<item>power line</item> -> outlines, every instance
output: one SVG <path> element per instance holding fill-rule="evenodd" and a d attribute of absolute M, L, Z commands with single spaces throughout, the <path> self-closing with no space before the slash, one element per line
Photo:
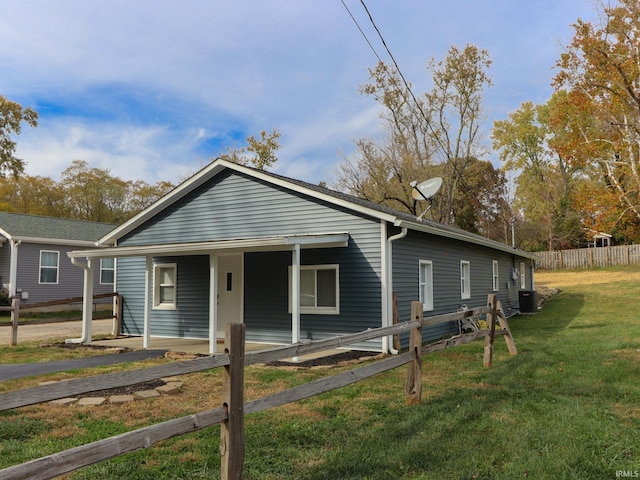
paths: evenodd
<path fill-rule="evenodd" d="M 430 122 L 420 103 L 417 99 L 386 42 L 373 17 L 365 3 L 364 0 L 359 0 L 386 51 L 403 83 L 406 90 L 411 97 L 418 111 L 436 140 L 446 161 L 451 164 L 460 180 L 479 205 L 482 205 L 478 198 L 468 185 L 462 175 L 454 161 L 453 162 L 448 154 L 448 149 L 444 144 Z M 394 78 L 388 70 L 385 63 L 381 58 L 354 16 L 346 5 L 344 0 L 340 0 L 368 45 L 376 57 L 383 66 L 384 70 L 392 81 L 395 82 Z"/>

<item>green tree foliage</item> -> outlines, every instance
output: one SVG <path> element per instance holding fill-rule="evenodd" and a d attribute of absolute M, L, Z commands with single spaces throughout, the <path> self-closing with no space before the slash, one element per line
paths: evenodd
<path fill-rule="evenodd" d="M 9 174 L 16 175 L 24 171 L 24 161 L 15 157 L 16 143 L 11 136 L 21 134 L 21 126 L 23 122 L 33 127 L 37 126 L 38 113 L 30 108 L 23 108 L 20 104 L 10 101 L 0 94 L 0 174 L 5 177 Z"/>
<path fill-rule="evenodd" d="M 521 246 L 533 250 L 547 249 L 551 250 L 578 246 L 584 242 L 579 216 L 575 210 L 576 190 L 579 184 L 584 178 L 581 169 L 573 165 L 564 158 L 558 146 L 562 141 L 562 122 L 567 95 L 563 92 L 558 92 L 544 105 L 534 106 L 532 102 L 526 102 L 506 120 L 495 121 L 492 136 L 494 149 L 498 150 L 500 158 L 504 163 L 504 168 L 518 173 L 513 209 L 521 214 L 519 230 L 529 230 L 534 233 L 522 239 Z M 532 228 L 526 228 L 526 224 L 531 224 Z"/>
<path fill-rule="evenodd" d="M 441 175 L 444 181 L 442 191 L 434 200 L 431 213 L 433 219 L 488 235 L 503 237 L 504 228 L 489 224 L 505 217 L 502 212 L 507 203 L 496 200 L 504 193 L 504 176 L 488 163 L 478 160 L 486 153 L 480 140 L 482 92 L 492 83 L 486 72 L 491 64 L 487 51 L 468 44 L 463 50 L 452 46 L 443 61 L 431 60 L 427 65 L 434 87 L 424 94 L 414 97 L 398 72 L 392 67 L 381 62 L 370 72 L 370 82 L 361 87 L 361 93 L 370 96 L 383 107 L 381 116 L 386 136 L 381 140 L 365 138 L 356 141 L 357 152 L 354 156 L 343 160 L 336 173 L 335 185 L 338 189 L 371 201 L 413 214 L 418 215 L 424 207 L 413 198 L 410 183 Z"/>
<path fill-rule="evenodd" d="M 21 213 L 79 219 L 117 224 L 122 223 L 150 205 L 172 189 L 173 185 L 168 182 L 159 182 L 152 185 L 140 180 L 136 181 L 126 181 L 111 175 L 109 169 L 92 168 L 85 161 L 77 160 L 63 171 L 59 183 L 47 177 L 21 175 L 9 178 L 0 178 L 0 210 Z"/>
<path fill-rule="evenodd" d="M 258 140 L 252 135 L 246 138 L 248 146 L 237 148 L 227 148 L 224 153 L 218 157 L 226 160 L 243 165 L 251 165 L 260 170 L 265 170 L 272 166 L 278 160 L 275 152 L 282 147 L 278 141 L 281 135 L 279 131 L 274 129 L 269 135 L 265 130 L 260 132 L 260 137 Z"/>

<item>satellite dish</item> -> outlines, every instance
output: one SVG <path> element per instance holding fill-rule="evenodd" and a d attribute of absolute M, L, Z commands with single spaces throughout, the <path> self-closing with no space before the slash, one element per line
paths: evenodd
<path fill-rule="evenodd" d="M 416 182 L 412 182 L 411 186 L 413 187 L 412 193 L 412 197 L 416 200 L 421 200 L 430 201 L 437 193 L 441 187 L 443 182 L 442 177 L 435 177 L 416 185 Z"/>
<path fill-rule="evenodd" d="M 429 205 L 425 211 L 419 216 L 417 217 L 420 221 L 431 208 L 431 205 L 434 197 L 442 186 L 443 181 L 441 177 L 434 177 L 419 184 L 415 181 L 411 182 L 412 192 L 412 197 L 416 200 L 423 200 L 429 202 Z"/>

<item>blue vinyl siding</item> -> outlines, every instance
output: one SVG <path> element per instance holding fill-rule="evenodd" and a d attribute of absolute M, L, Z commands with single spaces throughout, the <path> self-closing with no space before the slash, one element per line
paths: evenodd
<path fill-rule="evenodd" d="M 518 268 L 522 260 L 530 269 L 531 261 L 520 257 L 488 248 L 455 240 L 444 241 L 440 238 L 418 232 L 409 232 L 407 237 L 398 241 L 393 244 L 393 289 L 398 295 L 400 321 L 409 320 L 411 302 L 419 299 L 419 260 L 432 261 L 433 277 L 434 311 L 425 312 L 425 317 L 455 311 L 466 305 L 471 308 L 486 305 L 488 294 L 496 293 L 508 316 L 518 309 L 519 278 L 515 281 L 510 277 L 514 267 Z M 471 285 L 471 299 L 461 299 L 460 261 L 470 261 Z M 452 322 L 425 329 L 423 333 L 425 340 L 438 338 L 442 336 L 458 332 L 456 323 Z M 497 260 L 499 267 L 499 290 L 493 293 L 493 260 Z"/>
<path fill-rule="evenodd" d="M 137 245 L 191 242 L 303 234 L 349 232 L 349 247 L 301 250 L 302 264 L 340 264 L 340 315 L 303 315 L 301 319 L 302 337 L 314 339 L 381 326 L 381 256 L 380 225 L 378 220 L 355 215 L 351 211 L 236 173 L 224 172 L 184 197 L 122 239 L 118 245 Z M 291 252 L 245 252 L 244 309 L 248 340 L 288 344 L 291 340 L 291 317 L 288 311 L 288 268 L 291 264 Z M 188 319 L 189 336 L 208 337 L 208 310 L 202 308 L 203 298 L 208 301 L 208 294 L 187 296 L 183 293 L 196 285 L 189 286 L 183 265 L 190 257 L 180 257 L 178 261 L 178 311 L 151 311 L 152 335 L 171 336 L 176 334 L 176 324 L 195 315 L 204 316 L 194 324 Z M 144 259 L 124 259 L 127 263 L 123 270 L 122 261 L 118 261 L 118 291 L 123 294 L 125 305 L 125 330 L 134 334 L 142 334 L 144 303 Z M 198 258 L 196 263 L 207 267 L 201 271 L 192 266 L 195 278 L 208 289 L 208 256 Z M 162 261 L 176 262 L 176 258 L 168 257 Z M 181 315 L 184 310 L 190 312 L 187 317 Z"/>

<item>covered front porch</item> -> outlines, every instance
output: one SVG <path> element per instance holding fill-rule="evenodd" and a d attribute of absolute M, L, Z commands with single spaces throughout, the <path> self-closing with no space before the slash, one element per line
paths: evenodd
<path fill-rule="evenodd" d="M 252 299 L 245 298 L 244 259 L 247 254 L 266 252 L 289 253 L 290 285 L 283 286 L 290 294 L 287 333 L 283 343 L 298 343 L 301 339 L 300 330 L 301 302 L 301 251 L 307 249 L 325 249 L 347 247 L 349 239 L 348 233 L 327 233 L 321 234 L 262 237 L 202 242 L 149 245 L 121 246 L 74 251 L 67 253 L 74 264 L 84 269 L 84 294 L 82 332 L 82 338 L 67 340 L 76 343 L 91 343 L 92 300 L 93 292 L 93 273 L 102 258 L 135 259 L 144 263 L 144 274 L 140 281 L 143 285 L 136 300 L 142 303 L 139 314 L 142 318 L 141 332 L 131 338 L 130 342 L 141 342 L 140 348 L 160 348 L 161 343 L 180 340 L 186 348 L 202 353 L 215 354 L 222 346 L 223 334 L 226 323 L 245 322 L 244 305 Z M 152 326 L 161 319 L 165 322 L 180 322 L 180 302 L 199 305 L 198 322 L 208 338 L 189 338 L 189 334 L 175 333 L 168 336 L 152 334 Z M 189 285 L 178 286 L 179 258 L 198 258 L 196 263 L 200 263 L 201 278 L 190 278 L 190 285 L 197 285 L 201 295 L 189 295 Z M 250 342 L 259 348 L 279 342 Z M 239 290 L 234 290 L 229 286 L 237 280 L 241 281 Z M 229 265 L 229 259 L 240 259 L 239 265 Z M 235 277 L 232 268 L 240 269 Z"/>

